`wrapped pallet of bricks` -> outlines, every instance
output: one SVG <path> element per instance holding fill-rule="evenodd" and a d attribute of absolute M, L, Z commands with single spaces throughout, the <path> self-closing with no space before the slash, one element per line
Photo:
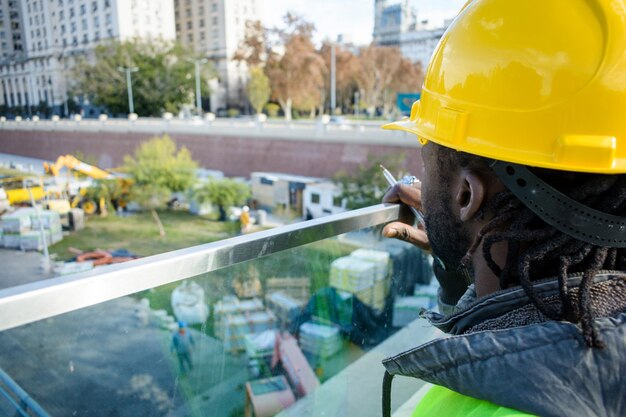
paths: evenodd
<path fill-rule="evenodd" d="M 330 285 L 340 290 L 355 293 L 370 288 L 373 284 L 377 266 L 373 262 L 349 256 L 336 259 L 331 263 L 330 278 Z"/>
<path fill-rule="evenodd" d="M 224 350 L 231 352 L 242 351 L 246 349 L 245 336 L 261 333 L 268 330 L 276 329 L 276 325 L 277 321 L 275 315 L 270 311 L 258 311 L 250 313 L 225 316 L 221 322 L 220 326 L 216 330 L 216 334 L 223 342 Z"/>
<path fill-rule="evenodd" d="M 276 337 L 276 332 L 273 330 L 267 330 L 260 333 L 244 335 L 244 340 L 245 348 L 248 359 L 271 357 L 274 352 Z"/>
<path fill-rule="evenodd" d="M 248 300 L 240 300 L 236 297 L 231 295 L 232 296 L 225 296 L 215 304 L 213 314 L 215 327 L 217 328 L 222 325 L 224 318 L 233 315 L 246 314 L 266 310 L 261 300 L 255 298 Z"/>
<path fill-rule="evenodd" d="M 44 230 L 43 236 L 40 230 L 30 230 L 32 231 L 25 232 L 20 235 L 20 248 L 27 251 L 42 251 L 44 248 L 44 236 L 46 241 L 45 244 L 50 245 L 51 243 L 51 237 L 50 230 Z"/>
<path fill-rule="evenodd" d="M 295 320 L 296 320 L 300 313 L 303 306 L 302 302 L 288 295 L 281 292 L 273 292 L 266 295 L 266 306 L 277 316 L 278 320 L 283 326 L 287 326 Z"/>
<path fill-rule="evenodd" d="M 3 234 L 2 239 L 2 243 L 4 248 L 13 249 L 19 249 L 21 244 L 21 234 L 11 233 L 4 231 Z"/>
<path fill-rule="evenodd" d="M 349 256 L 356 258 L 365 260 L 374 263 L 376 267 L 374 274 L 374 281 L 382 281 L 388 278 L 391 268 L 391 261 L 389 252 L 369 249 L 359 249 L 352 252 Z"/>
<path fill-rule="evenodd" d="M 375 282 L 372 288 L 371 306 L 377 310 L 383 310 L 385 306 L 385 303 L 390 291 L 390 286 L 391 282 L 388 278 L 383 280 Z"/>
<path fill-rule="evenodd" d="M 58 212 L 49 210 L 38 210 L 38 212 L 31 212 L 31 229 L 35 231 L 39 231 L 41 225 L 50 236 L 49 244 L 55 244 L 63 239 L 61 219 Z"/>
<path fill-rule="evenodd" d="M 311 322 L 305 322 L 300 327 L 299 341 L 302 350 L 312 355 L 322 358 L 327 358 L 332 356 L 341 350 L 342 346 L 342 339 L 340 334 L 338 328 L 331 326 L 319 324 Z"/>
<path fill-rule="evenodd" d="M 40 226 L 40 222 L 44 229 L 52 229 L 57 227 L 61 228 L 61 222 L 59 213 L 55 211 L 47 210 L 38 210 L 38 212 L 36 211 L 31 212 L 30 216 L 31 218 L 31 229 L 38 230 Z"/>
<path fill-rule="evenodd" d="M 12 213 L 6 214 L 1 217 L 2 227 L 4 234 L 16 234 L 18 235 L 31 229 L 31 214 L 35 211 L 30 208 L 23 208 L 19 209 Z"/>
<path fill-rule="evenodd" d="M 295 277 L 290 277 L 286 278 L 269 278 L 266 282 L 266 293 L 276 292 L 279 291 L 305 304 L 310 298 L 310 293 L 311 279 L 304 277 L 297 278 Z"/>

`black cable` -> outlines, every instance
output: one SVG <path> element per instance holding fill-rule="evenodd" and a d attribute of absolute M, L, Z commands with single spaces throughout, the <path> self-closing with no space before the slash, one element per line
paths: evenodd
<path fill-rule="evenodd" d="M 391 388 L 392 380 L 394 375 L 391 374 L 387 371 L 385 371 L 383 382 L 382 410 L 382 417 L 391 417 Z"/>

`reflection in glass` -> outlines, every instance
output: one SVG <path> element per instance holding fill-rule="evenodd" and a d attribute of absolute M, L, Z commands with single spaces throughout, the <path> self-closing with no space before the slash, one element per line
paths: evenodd
<path fill-rule="evenodd" d="M 315 395 L 317 389 L 417 317 L 420 307 L 433 307 L 435 290 L 429 286 L 431 276 L 429 260 L 419 250 L 399 242 L 378 240 L 379 232 L 369 229 L 318 242 L 226 268 L 181 282 L 177 282 L 0 333 L 0 367 L 52 416 L 90 415 L 101 416 L 238 416 L 272 416 L 304 398 Z M 190 335 L 188 364 L 181 368 L 175 339 L 181 328 Z M 0 413 L 12 407 L 4 398 L 0 403 Z M 359 390 L 358 382 L 346 384 L 344 390 Z M 315 403 L 324 404 L 324 398 L 315 398 Z"/>

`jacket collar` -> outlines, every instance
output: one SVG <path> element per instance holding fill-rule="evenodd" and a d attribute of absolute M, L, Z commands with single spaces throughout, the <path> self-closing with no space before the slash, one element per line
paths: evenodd
<path fill-rule="evenodd" d="M 466 308 L 448 317 L 431 313 L 427 316 L 435 326 L 454 336 L 436 340 L 382 361 L 389 374 L 416 377 L 472 397 L 543 416 L 584 415 L 626 415 L 626 386 L 622 379 L 626 372 L 626 312 L 596 320 L 596 329 L 606 344 L 605 349 L 590 349 L 585 344 L 578 326 L 571 323 L 542 320 L 524 326 L 482 331 L 464 334 L 472 327 L 510 311 L 528 306 L 530 302 L 521 288 L 512 288 L 476 300 Z M 535 283 L 535 290 L 543 297 L 558 295 L 558 283 L 555 279 Z M 626 279 L 624 273 L 603 273 L 596 277 L 596 283 L 614 279 Z M 578 286 L 581 276 L 572 276 L 567 283 L 572 286 Z"/>

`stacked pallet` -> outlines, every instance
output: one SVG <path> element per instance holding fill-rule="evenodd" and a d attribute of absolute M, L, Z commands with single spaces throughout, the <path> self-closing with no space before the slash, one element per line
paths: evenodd
<path fill-rule="evenodd" d="M 387 252 L 365 249 L 360 249 L 351 253 L 351 255 L 346 257 L 336 259 L 331 265 L 330 278 L 330 285 L 340 291 L 350 293 L 357 297 L 361 301 L 367 305 L 377 310 L 381 310 L 385 307 L 385 302 L 390 290 L 390 276 L 391 266 L 390 257 Z"/>
<path fill-rule="evenodd" d="M 270 311 L 266 310 L 261 301 L 257 299 L 246 300 L 242 301 L 233 296 L 227 296 L 217 303 L 214 310 L 215 330 L 216 336 L 222 340 L 224 345 L 224 349 L 232 352 L 246 349 L 245 336 L 261 333 L 265 331 L 275 329 L 277 320 L 275 315 Z"/>
<path fill-rule="evenodd" d="M 310 294 L 310 287 L 311 283 L 309 278 L 269 278 L 266 283 L 266 293 L 276 292 L 279 291 L 301 302 L 305 303 L 309 300 Z"/>
<path fill-rule="evenodd" d="M 266 302 L 267 306 L 276 316 L 281 325 L 288 327 L 300 314 L 304 303 L 282 292 L 278 291 L 279 292 L 273 292 L 266 295 Z"/>
<path fill-rule="evenodd" d="M 257 334 L 251 334 L 245 335 L 244 340 L 246 354 L 249 360 L 254 359 L 271 357 L 274 352 L 274 349 L 276 337 L 276 332 L 273 330 L 268 330 Z"/>
<path fill-rule="evenodd" d="M 327 358 L 332 356 L 341 350 L 342 346 L 342 340 L 339 331 L 336 327 L 319 324 L 311 322 L 305 322 L 300 327 L 300 334 L 299 341 L 302 350 L 315 356 L 321 358 Z"/>
<path fill-rule="evenodd" d="M 6 248 L 29 250 L 43 250 L 45 237 L 46 244 L 50 245 L 61 241 L 63 237 L 60 217 L 57 212 L 46 210 L 39 210 L 39 212 L 31 208 L 23 208 L 2 217 L 2 246 Z M 44 230 L 43 237 L 41 231 L 41 226 Z"/>
<path fill-rule="evenodd" d="M 360 249 L 353 251 L 349 256 L 371 262 L 376 265 L 374 272 L 374 281 L 382 281 L 387 279 L 391 270 L 391 264 L 390 253 L 383 251 L 368 249 Z"/>
<path fill-rule="evenodd" d="M 376 267 L 374 263 L 361 259 L 349 256 L 340 258 L 332 262 L 330 274 L 330 285 L 340 290 L 352 293 L 356 293 L 369 288 L 373 286 Z"/>

